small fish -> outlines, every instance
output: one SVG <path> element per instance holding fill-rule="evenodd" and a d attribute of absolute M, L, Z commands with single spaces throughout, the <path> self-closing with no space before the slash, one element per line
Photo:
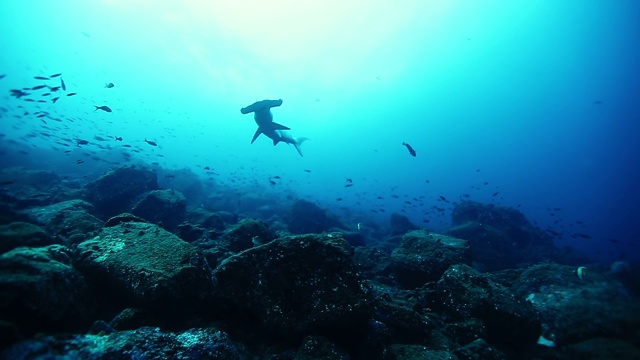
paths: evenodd
<path fill-rule="evenodd" d="M 443 201 L 447 202 L 448 201 L 444 196 L 440 195 L 439 198 Z"/>
<path fill-rule="evenodd" d="M 494 197 L 498 195 L 499 193 L 500 192 L 495 192 L 491 195 Z"/>
<path fill-rule="evenodd" d="M 70 153 L 72 151 L 70 150 L 65 150 L 64 152 L 66 153 Z"/>
<path fill-rule="evenodd" d="M 276 185 L 276 182 L 272 180 L 269 180 L 270 184 L 272 185 Z"/>
<path fill-rule="evenodd" d="M 113 111 L 107 106 L 96 106 L 94 105 L 96 109 L 93 111 L 102 110 L 106 112 L 110 112 L 109 113 Z"/>
<path fill-rule="evenodd" d="M 74 96 L 78 93 L 73 92 L 71 93 L 69 93 L 65 96 L 72 97 L 70 96 Z"/>
<path fill-rule="evenodd" d="M 402 145 L 404 145 L 408 150 L 410 154 L 414 157 L 416 157 L 416 153 L 414 149 L 413 150 L 412 146 L 407 143 L 403 142 Z"/>
<path fill-rule="evenodd" d="M 62 75 L 62 73 L 57 73 L 52 75 L 48 76 L 51 78 L 53 78 L 58 77 Z"/>
<path fill-rule="evenodd" d="M 35 86 L 30 89 L 32 90 L 37 90 L 47 87 L 46 85 L 37 85 L 39 86 Z"/>
<path fill-rule="evenodd" d="M 352 179 L 351 178 L 347 178 L 346 180 L 348 183 L 352 183 Z"/>
<path fill-rule="evenodd" d="M 50 93 L 43 93 L 45 94 L 40 95 L 44 97 L 45 96 L 49 96 L 52 94 Z"/>
<path fill-rule="evenodd" d="M 311 173 L 311 170 L 307 169 L 304 169 L 305 172 L 310 173 Z"/>
<path fill-rule="evenodd" d="M 281 179 L 281 177 L 279 176 L 273 176 L 273 179 Z"/>
<path fill-rule="evenodd" d="M 81 164 L 85 162 L 84 161 L 80 159 L 81 160 L 77 160 L 77 164 Z"/>
<path fill-rule="evenodd" d="M 207 170 L 211 170 L 209 166 L 205 166 L 204 169 Z"/>
<path fill-rule="evenodd" d="M 152 146 L 157 146 L 157 143 L 153 141 L 150 141 L 145 138 L 144 141 L 148 144 Z"/>
<path fill-rule="evenodd" d="M 66 91 L 66 86 L 64 80 L 61 78 L 60 77 L 61 81 L 61 87 L 63 91 Z"/>
<path fill-rule="evenodd" d="M 77 141 L 77 145 L 79 146 L 82 145 L 86 145 L 90 143 L 86 140 L 80 139 L 75 140 Z"/>
<path fill-rule="evenodd" d="M 60 86 L 57 86 L 53 87 L 49 87 L 49 88 L 51 92 L 55 92 L 59 91 L 61 87 Z"/>
<path fill-rule="evenodd" d="M 47 77 L 41 76 L 35 76 L 34 79 L 41 80 L 51 80 Z"/>
<path fill-rule="evenodd" d="M 124 139 L 121 137 L 114 136 L 116 142 L 117 141 L 121 141 Z"/>
<path fill-rule="evenodd" d="M 51 99 L 52 103 L 56 103 L 56 102 L 59 98 L 60 97 L 56 97 Z"/>
<path fill-rule="evenodd" d="M 576 269 L 576 273 L 577 277 L 581 280 L 584 280 L 586 277 L 588 272 L 586 267 L 582 266 L 581 266 Z"/>
<path fill-rule="evenodd" d="M 105 83 L 105 88 L 113 88 L 115 85 L 112 83 L 107 83 L 106 85 Z"/>
<path fill-rule="evenodd" d="M 348 183 L 343 186 L 346 188 L 351 187 L 354 185 L 352 183 Z"/>
<path fill-rule="evenodd" d="M 0 75 L 0 79 L 4 78 L 6 75 L 4 74 L 2 75 Z"/>

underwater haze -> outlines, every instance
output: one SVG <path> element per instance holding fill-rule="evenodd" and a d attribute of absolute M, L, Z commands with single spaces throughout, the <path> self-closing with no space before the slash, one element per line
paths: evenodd
<path fill-rule="evenodd" d="M 4 151 L 2 165 L 49 169 L 65 176 L 93 179 L 114 163 L 142 162 L 168 169 L 189 169 L 207 181 L 209 167 L 214 173 L 214 181 L 244 190 L 305 198 L 352 221 L 376 221 L 386 227 L 391 213 L 400 212 L 420 226 L 438 231 L 449 227 L 452 206 L 463 199 L 515 208 L 554 237 L 558 247 L 569 246 L 600 262 L 639 261 L 640 217 L 640 131 L 640 3 L 636 1 L 259 1 L 145 1 L 119 0 L 85 1 L 5 0 L 0 3 L 0 28 L 3 46 L 0 55 L 0 130 Z M 239 109 L 264 99 L 283 99 L 282 105 L 271 109 L 273 121 L 288 127 L 293 138 L 308 137 L 301 147 L 302 157 L 291 144 L 273 142 L 263 134 L 250 144 L 257 127 L 252 114 L 242 114 Z M 73 147 L 60 146 L 61 139 L 73 139 Z M 63 78 L 66 90 L 45 92 L 60 85 Z M 29 96 L 10 91 L 27 88 Z M 416 151 L 413 157 L 404 142 Z"/>

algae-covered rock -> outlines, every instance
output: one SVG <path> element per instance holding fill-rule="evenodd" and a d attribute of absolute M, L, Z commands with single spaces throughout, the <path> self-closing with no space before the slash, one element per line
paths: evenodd
<path fill-rule="evenodd" d="M 413 288 L 421 286 L 429 281 L 437 281 L 446 270 L 452 265 L 462 263 L 470 264 L 471 255 L 469 247 L 466 241 L 448 236 L 431 233 L 421 230 L 416 230 L 403 235 L 400 245 L 393 252 L 391 256 L 391 268 L 400 284 L 406 288 Z"/>
<path fill-rule="evenodd" d="M 145 168 L 133 166 L 125 166 L 111 170 L 86 186 L 86 200 L 94 205 L 98 214 L 103 217 L 107 218 L 130 210 L 132 202 L 146 192 L 158 189 L 157 176 L 155 172 Z"/>
<path fill-rule="evenodd" d="M 89 203 L 82 200 L 70 200 L 42 207 L 34 208 L 29 212 L 30 216 L 39 223 L 46 226 L 48 231 L 53 235 L 60 236 L 67 239 L 72 243 L 78 243 L 90 237 L 102 227 L 103 222 L 91 214 L 94 210 L 93 206 Z"/>
<path fill-rule="evenodd" d="M 46 233 L 46 231 L 37 225 L 25 222 L 14 222 L 0 226 L 0 253 L 8 251 L 21 246 L 36 247 L 53 244 L 54 240 Z"/>
<path fill-rule="evenodd" d="M 213 272 L 217 281 L 216 296 L 224 306 L 218 311 L 225 311 L 224 316 L 257 319 L 267 331 L 293 338 L 302 334 L 315 333 L 327 336 L 334 340 L 338 338 L 347 338 L 364 333 L 370 309 L 368 288 L 351 263 L 351 255 L 346 242 L 340 234 L 332 234 L 291 236 L 280 238 L 263 245 L 246 250 L 223 261 Z"/>
<path fill-rule="evenodd" d="M 110 290 L 121 300 L 151 307 L 164 307 L 178 304 L 182 306 L 200 301 L 209 295 L 212 287 L 209 267 L 203 255 L 192 245 L 155 225 L 146 223 L 130 222 L 103 229 L 95 238 L 79 244 L 76 253 L 76 266 L 91 280 Z"/>
<path fill-rule="evenodd" d="M 0 357 L 4 359 L 204 359 L 237 360 L 250 358 L 246 350 L 240 345 L 235 344 L 226 332 L 213 328 L 195 328 L 180 332 L 162 331 L 158 328 L 145 327 L 134 330 L 120 331 L 108 333 L 73 335 L 55 335 L 43 336 L 16 344 L 0 353 Z"/>
<path fill-rule="evenodd" d="M 0 319 L 14 323 L 24 334 L 48 331 L 62 331 L 73 330 L 87 324 L 95 304 L 84 277 L 71 266 L 71 250 L 61 245 L 52 245 L 35 249 L 23 247 L 15 249 L 0 256 Z"/>
<path fill-rule="evenodd" d="M 173 190 L 153 190 L 143 195 L 139 201 L 133 206 L 132 213 L 135 215 L 141 217 L 150 222 L 158 224 L 162 224 L 164 228 L 172 230 L 185 219 L 186 203 L 186 199 L 180 192 Z"/>

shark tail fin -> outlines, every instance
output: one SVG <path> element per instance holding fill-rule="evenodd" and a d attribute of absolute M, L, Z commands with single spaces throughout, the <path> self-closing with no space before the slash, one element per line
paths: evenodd
<path fill-rule="evenodd" d="M 300 155 L 301 156 L 303 156 L 302 152 L 300 147 L 302 143 L 309 139 L 305 137 L 299 137 L 301 138 L 297 138 L 295 142 L 293 144 L 295 148 Z"/>

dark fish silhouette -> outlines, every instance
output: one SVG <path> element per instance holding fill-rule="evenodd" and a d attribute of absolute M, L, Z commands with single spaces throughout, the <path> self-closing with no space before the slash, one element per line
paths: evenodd
<path fill-rule="evenodd" d="M 78 93 L 73 92 L 71 93 L 69 93 L 65 96 L 72 97 L 70 96 L 74 96 Z"/>
<path fill-rule="evenodd" d="M 145 140 L 144 141 L 150 145 L 153 146 L 157 146 L 157 143 L 153 141 L 150 141 L 145 138 Z"/>
<path fill-rule="evenodd" d="M 30 89 L 32 90 L 37 90 L 42 89 L 46 87 L 46 85 L 37 85 L 39 86 L 35 86 Z"/>
<path fill-rule="evenodd" d="M 106 85 L 105 83 L 105 88 L 113 88 L 115 85 L 112 83 L 107 83 Z"/>
<path fill-rule="evenodd" d="M 55 92 L 59 91 L 61 87 L 59 86 L 54 86 L 56 87 L 52 87 L 48 88 L 51 90 L 49 91 Z"/>
<path fill-rule="evenodd" d="M 55 103 L 59 98 L 60 97 L 56 97 L 51 99 L 52 103 Z"/>
<path fill-rule="evenodd" d="M 34 79 L 41 80 L 51 80 L 47 77 L 41 76 L 35 76 Z"/>
<path fill-rule="evenodd" d="M 114 136 L 115 140 L 118 141 L 122 141 L 123 140 L 122 137 L 120 137 Z"/>
<path fill-rule="evenodd" d="M 2 75 L 0 75 L 0 79 L 4 78 L 6 75 L 4 74 Z"/>
<path fill-rule="evenodd" d="M 102 110 L 106 112 L 112 112 L 112 110 L 107 106 L 96 106 L 94 105 L 96 109 L 93 111 Z"/>
<path fill-rule="evenodd" d="M 416 153 L 414 149 L 413 150 L 412 146 L 407 143 L 403 142 L 402 145 L 404 145 L 408 150 L 410 154 L 414 157 L 416 157 Z"/>
<path fill-rule="evenodd" d="M 80 145 L 87 145 L 90 143 L 87 140 L 79 139 L 76 140 L 77 142 L 78 147 Z"/>
<path fill-rule="evenodd" d="M 62 75 L 62 73 L 57 73 L 52 75 L 48 76 L 51 78 L 53 78 L 58 77 Z"/>
<path fill-rule="evenodd" d="M 66 91 L 66 86 L 64 80 L 61 78 L 60 77 L 61 81 L 61 88 L 64 90 L 62 91 Z"/>

